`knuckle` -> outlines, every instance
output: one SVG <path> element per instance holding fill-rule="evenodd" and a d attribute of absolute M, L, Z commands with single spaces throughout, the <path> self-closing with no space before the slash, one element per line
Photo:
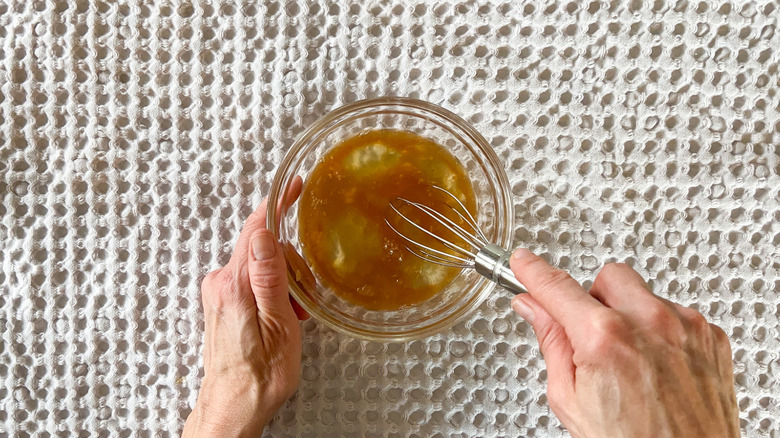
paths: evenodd
<path fill-rule="evenodd" d="M 592 335 L 588 344 L 588 350 L 591 354 L 600 355 L 610 352 L 620 343 L 631 330 L 630 324 L 625 317 L 618 313 L 607 309 L 605 309 L 593 317 L 591 322 L 592 326 Z"/>
<path fill-rule="evenodd" d="M 714 324 L 710 324 L 712 336 L 715 342 L 717 355 L 724 363 L 730 364 L 732 360 L 733 360 L 733 355 L 730 340 L 728 334 L 720 327 Z M 731 365 L 728 366 L 731 368 Z"/>
<path fill-rule="evenodd" d="M 216 280 L 219 276 L 223 269 L 224 268 L 219 268 L 215 270 L 208 273 L 203 279 L 201 283 L 201 291 L 207 291 L 213 289 L 216 284 Z"/>
<path fill-rule="evenodd" d="M 620 273 L 626 270 L 633 270 L 630 266 L 624 263 L 608 263 L 604 265 L 597 275 L 594 281 L 600 283 L 604 282 L 608 282 Z"/>
<path fill-rule="evenodd" d="M 691 327 L 697 332 L 701 333 L 705 333 L 710 331 L 710 324 L 703 315 L 699 312 L 690 308 L 683 316 Z"/>
<path fill-rule="evenodd" d="M 725 331 L 720 327 L 714 324 L 708 324 L 713 334 L 714 338 L 719 345 L 726 345 L 730 347 L 729 337 Z"/>
<path fill-rule="evenodd" d="M 696 335 L 695 330 L 690 329 L 685 321 L 685 317 L 680 313 L 679 308 L 677 311 L 663 302 L 659 301 L 655 301 L 645 307 L 644 321 L 647 327 L 654 332 L 660 334 L 665 340 L 673 345 L 680 346 L 686 345 L 690 342 L 695 340 L 700 337 Z"/>
<path fill-rule="evenodd" d="M 540 280 L 539 283 L 538 289 L 544 291 L 555 289 L 566 283 L 570 281 L 574 281 L 570 275 L 564 271 L 558 269 L 552 268 L 545 273 Z"/>
<path fill-rule="evenodd" d="M 646 305 L 645 308 L 645 319 L 649 322 L 651 326 L 665 328 L 672 326 L 677 318 L 672 309 L 660 301 L 654 300 L 653 302 Z"/>
<path fill-rule="evenodd" d="M 207 274 L 202 283 L 201 293 L 204 299 L 208 299 L 213 305 L 219 307 L 232 298 L 236 294 L 237 286 L 237 281 L 231 271 L 225 268 L 221 268 Z"/>
<path fill-rule="evenodd" d="M 261 225 L 265 225 L 266 215 L 257 210 L 256 210 L 251 213 L 246 222 L 246 224 L 249 224 L 254 225 L 256 224 Z"/>
<path fill-rule="evenodd" d="M 620 263 L 608 263 L 603 266 L 595 278 L 591 288 L 593 291 L 597 291 L 609 285 L 612 278 L 618 272 L 627 265 Z"/>
<path fill-rule="evenodd" d="M 263 289 L 274 289 L 285 285 L 287 279 L 285 271 L 281 271 L 262 269 L 255 272 L 251 272 L 249 277 L 251 285 Z"/>
<path fill-rule="evenodd" d="M 542 354 L 545 355 L 550 347 L 551 346 L 558 342 L 560 342 L 565 334 L 560 326 L 548 325 L 548 326 L 541 328 L 537 334 L 537 338 Z"/>
<path fill-rule="evenodd" d="M 603 275 L 609 277 L 619 272 L 624 271 L 628 269 L 631 269 L 627 264 L 623 263 L 608 263 L 600 270 L 599 276 Z"/>
<path fill-rule="evenodd" d="M 596 336 L 599 337 L 612 338 L 629 330 L 629 325 L 626 319 L 620 314 L 610 310 L 606 309 L 597 313 L 593 318 L 593 328 Z"/>

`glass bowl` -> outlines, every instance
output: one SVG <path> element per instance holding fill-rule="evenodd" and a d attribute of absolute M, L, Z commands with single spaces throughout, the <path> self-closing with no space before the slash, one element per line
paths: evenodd
<path fill-rule="evenodd" d="M 510 246 L 513 227 L 512 201 L 507 177 L 500 161 L 485 139 L 463 119 L 449 111 L 427 102 L 409 98 L 388 97 L 354 102 L 332 111 L 310 126 L 296 141 L 285 157 L 274 179 L 268 201 L 267 224 L 285 249 L 290 291 L 295 300 L 315 318 L 337 331 L 363 339 L 382 341 L 405 341 L 425 337 L 445 330 L 477 308 L 494 287 L 494 283 L 466 268 L 443 290 L 426 301 L 394 311 L 371 311 L 347 301 L 316 280 L 303 257 L 298 229 L 296 203 L 287 206 L 280 202 L 299 176 L 304 182 L 322 157 L 332 148 L 344 140 L 369 130 L 386 129 L 410 131 L 433 140 L 444 147 L 464 165 L 472 182 L 476 196 L 479 225 L 492 242 L 506 248 Z"/>

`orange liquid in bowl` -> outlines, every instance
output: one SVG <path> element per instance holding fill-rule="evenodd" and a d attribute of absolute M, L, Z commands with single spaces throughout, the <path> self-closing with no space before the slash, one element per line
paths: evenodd
<path fill-rule="evenodd" d="M 317 164 L 306 182 L 299 201 L 299 234 L 304 256 L 320 282 L 345 300 L 370 310 L 394 310 L 425 301 L 445 288 L 460 273 L 459 269 L 437 265 L 416 257 L 405 248 L 406 242 L 385 223 L 390 202 L 400 196 L 431 206 L 449 202 L 444 193 L 429 188 L 435 186 L 446 189 L 458 198 L 476 218 L 476 201 L 474 191 L 466 170 L 457 159 L 442 146 L 431 140 L 410 132 L 391 130 L 373 130 L 348 139 L 332 148 Z M 441 226 L 432 219 L 420 214 L 413 216 L 416 223 L 427 229 L 442 234 Z"/>

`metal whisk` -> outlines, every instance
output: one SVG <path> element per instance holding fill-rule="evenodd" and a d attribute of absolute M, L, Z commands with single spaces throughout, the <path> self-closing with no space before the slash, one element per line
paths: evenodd
<path fill-rule="evenodd" d="M 492 243 L 479 228 L 475 219 L 458 198 L 448 191 L 438 186 L 431 187 L 441 191 L 454 200 L 459 208 L 446 204 L 442 204 L 454 212 L 463 222 L 465 227 L 460 225 L 432 207 L 400 197 L 395 200 L 402 205 L 409 206 L 433 219 L 454 235 L 460 242 L 452 241 L 426 229 L 403 213 L 393 203 L 389 204 L 393 212 L 401 219 L 419 231 L 450 249 L 453 253 L 443 251 L 432 247 L 412 238 L 398 230 L 391 222 L 390 218 L 385 218 L 385 222 L 397 234 L 407 242 L 406 249 L 416 256 L 433 263 L 440 265 L 459 268 L 472 268 L 485 277 L 516 294 L 527 292 L 524 287 L 515 277 L 509 266 L 510 252 Z"/>

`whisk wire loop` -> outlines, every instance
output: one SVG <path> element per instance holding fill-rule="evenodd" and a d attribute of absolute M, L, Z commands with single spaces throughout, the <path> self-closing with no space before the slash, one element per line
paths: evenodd
<path fill-rule="evenodd" d="M 431 186 L 447 195 L 457 203 L 457 208 L 447 203 L 441 203 L 454 212 L 463 222 L 463 227 L 436 208 L 401 197 L 395 198 L 397 202 L 415 209 L 435 221 L 460 241 L 460 245 L 423 227 L 407 216 L 392 203 L 390 205 L 391 209 L 399 218 L 453 252 L 449 252 L 434 248 L 406 235 L 393 226 L 389 218 L 384 218 L 387 225 L 406 242 L 405 248 L 414 255 L 429 262 L 444 266 L 459 268 L 473 268 L 481 275 L 515 293 L 527 292 L 524 287 L 516 278 L 509 267 L 510 252 L 496 245 L 492 244 L 480 228 L 474 217 L 460 200 L 450 192 L 438 186 Z M 470 227 L 473 231 L 469 231 L 465 228 Z M 469 247 L 474 249 L 470 252 Z"/>
<path fill-rule="evenodd" d="M 468 268 L 474 266 L 474 261 L 470 260 L 458 259 L 459 260 L 464 260 L 461 262 L 454 262 L 421 249 L 415 249 L 409 246 L 404 246 L 407 250 L 416 256 L 425 260 L 445 266 L 459 268 Z"/>
<path fill-rule="evenodd" d="M 448 247 L 459 252 L 463 257 L 444 252 L 422 244 L 400 232 L 392 225 L 388 219 L 385 219 L 386 224 L 398 235 L 407 242 L 425 251 L 436 254 L 443 257 L 448 257 L 456 260 L 462 263 L 469 263 L 470 259 L 465 257 L 472 257 L 472 254 L 467 252 L 453 244 L 421 227 L 402 214 L 394 207 L 392 207 L 396 213 L 411 224 L 438 240 Z M 414 254 L 420 256 L 413 251 L 411 252 Z M 426 258 L 424 255 L 422 258 Z"/>
<path fill-rule="evenodd" d="M 396 199 L 408 205 L 412 206 L 426 213 L 435 220 L 477 250 L 485 244 L 481 242 L 473 235 L 438 211 L 430 207 L 420 203 L 414 202 L 400 197 Z M 458 211 L 453 208 L 453 211 Z"/>
<path fill-rule="evenodd" d="M 476 220 L 461 201 L 454 195 L 450 192 L 438 186 L 433 185 L 432 188 L 436 189 L 441 191 L 455 201 L 461 209 L 468 217 L 468 219 L 458 210 L 448 205 L 453 211 L 461 217 L 464 221 L 470 225 L 475 232 L 481 239 L 481 243 L 485 245 L 489 244 L 489 240 L 482 231 L 479 227 Z"/>

